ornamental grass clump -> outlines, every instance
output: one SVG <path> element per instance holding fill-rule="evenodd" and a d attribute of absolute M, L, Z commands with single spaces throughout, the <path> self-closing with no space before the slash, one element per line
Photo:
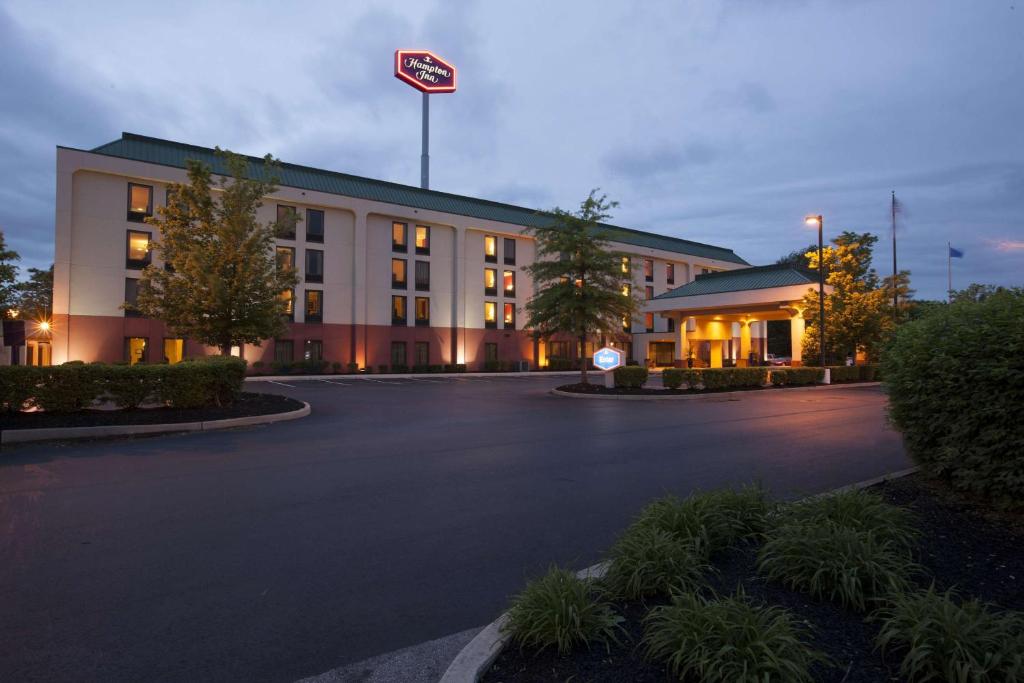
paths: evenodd
<path fill-rule="evenodd" d="M 513 599 L 502 632 L 522 648 L 537 651 L 554 646 L 560 654 L 565 654 L 580 646 L 588 647 L 593 643 L 609 644 L 617 641 L 623 619 L 617 615 L 610 604 L 597 598 L 589 581 L 579 578 L 572 572 L 553 566 L 546 575 L 528 583 L 525 589 Z"/>
<path fill-rule="evenodd" d="M 999 613 L 977 600 L 961 601 L 950 592 L 938 593 L 933 586 L 927 590 L 894 596 L 888 604 L 872 616 L 882 624 L 875 641 L 884 654 L 901 653 L 900 674 L 908 681 L 950 681 L 956 683 L 1010 683 L 1024 681 L 1024 615 L 1017 612 Z"/>
<path fill-rule="evenodd" d="M 830 522 L 842 527 L 858 531 L 871 531 L 879 541 L 891 541 L 893 545 L 909 551 L 914 547 L 917 535 L 913 525 L 913 516 L 905 509 L 885 502 L 880 495 L 862 490 L 851 490 L 790 503 L 780 508 L 774 521 L 776 526 L 817 524 Z"/>
<path fill-rule="evenodd" d="M 670 605 L 656 607 L 646 616 L 643 646 L 648 657 L 665 663 L 670 673 L 678 679 L 717 683 L 762 683 L 766 681 L 781 681 L 800 683 L 813 681 L 811 671 L 812 665 L 829 663 L 827 658 L 803 642 L 804 631 L 788 612 L 778 607 L 753 604 L 742 592 L 732 597 L 709 599 L 693 593 L 677 594 Z"/>
<path fill-rule="evenodd" d="M 706 550 L 700 537 L 685 539 L 663 529 L 633 524 L 618 540 L 609 553 L 610 560 L 604 583 L 609 592 L 617 597 L 636 599 L 656 595 L 668 595 L 674 591 L 693 591 L 706 586 L 705 575 L 712 569 L 708 563 Z"/>
<path fill-rule="evenodd" d="M 710 554 L 763 531 L 770 508 L 765 492 L 759 487 L 750 486 L 737 490 L 720 490 L 696 494 L 684 499 L 669 495 L 656 500 L 643 509 L 635 522 L 637 526 L 657 528 L 675 535 L 682 540 L 695 539 Z"/>

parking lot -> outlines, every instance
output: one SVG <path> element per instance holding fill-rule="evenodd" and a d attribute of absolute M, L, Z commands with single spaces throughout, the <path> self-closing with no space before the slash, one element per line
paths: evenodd
<path fill-rule="evenodd" d="M 553 397 L 547 390 L 572 376 L 488 376 L 295 380 L 250 383 L 247 388 L 293 396 L 312 403 L 313 415 L 297 421 L 231 431 L 59 445 L 26 445 L 0 455 L 0 602 L 0 680 L 293 680 L 485 623 L 494 618 L 525 580 L 554 562 L 577 568 L 594 563 L 641 506 L 659 495 L 759 480 L 780 497 L 818 492 L 909 466 L 898 437 L 884 422 L 884 396 L 876 387 L 772 391 L 677 402 L 586 401 Z"/>

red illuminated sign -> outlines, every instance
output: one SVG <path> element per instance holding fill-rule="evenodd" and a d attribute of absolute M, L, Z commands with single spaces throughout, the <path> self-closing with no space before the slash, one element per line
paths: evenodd
<path fill-rule="evenodd" d="M 429 93 L 450 93 L 456 91 L 456 67 L 429 51 L 423 50 L 395 50 L 395 77 L 400 79 L 417 89 Z"/>

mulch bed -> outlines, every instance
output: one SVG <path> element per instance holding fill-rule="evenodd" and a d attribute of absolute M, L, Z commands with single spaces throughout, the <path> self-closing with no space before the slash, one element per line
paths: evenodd
<path fill-rule="evenodd" d="M 154 424 L 195 422 L 289 412 L 301 408 L 302 402 L 280 395 L 257 393 L 242 393 L 234 403 L 227 406 L 192 409 L 156 408 L 140 408 L 128 410 L 89 410 L 73 413 L 46 413 L 42 412 L 0 413 L 0 430 L 71 427 Z"/>
<path fill-rule="evenodd" d="M 961 594 L 980 598 L 1004 609 L 1024 610 L 1024 516 L 994 513 L 978 503 L 959 496 L 938 483 L 914 475 L 872 487 L 890 502 L 913 510 L 921 533 L 917 559 L 927 571 L 918 583 L 924 588 L 933 580 L 940 590 L 955 587 Z M 872 643 L 878 628 L 858 614 L 760 579 L 755 570 L 756 546 L 738 548 L 715 558 L 719 573 L 712 583 L 717 592 L 728 595 L 741 585 L 750 598 L 786 608 L 810 626 L 810 644 L 830 657 L 836 667 L 818 667 L 814 672 L 815 680 L 824 682 L 867 683 L 898 680 L 898 658 L 883 659 Z M 612 646 L 609 652 L 602 646 L 564 657 L 552 651 L 535 654 L 522 652 L 515 646 L 506 647 L 482 679 L 486 683 L 518 683 L 573 680 L 615 683 L 622 681 L 663 683 L 671 678 L 663 666 L 645 661 L 637 645 L 643 637 L 641 621 L 648 608 L 661 603 L 651 600 L 645 605 L 635 602 L 616 605 L 625 620 L 627 636 L 621 646 Z"/>

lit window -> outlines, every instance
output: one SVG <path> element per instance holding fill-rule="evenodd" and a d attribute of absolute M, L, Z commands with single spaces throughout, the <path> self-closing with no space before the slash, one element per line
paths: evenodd
<path fill-rule="evenodd" d="M 645 281 L 649 282 L 653 281 L 654 264 L 652 259 L 644 259 L 644 271 Z"/>
<path fill-rule="evenodd" d="M 568 359 L 568 342 L 562 341 L 552 341 L 548 343 L 548 358 Z"/>
<path fill-rule="evenodd" d="M 418 326 L 428 326 L 430 321 L 430 299 L 427 297 L 415 297 L 415 324 Z"/>
<path fill-rule="evenodd" d="M 497 240 L 495 236 L 487 235 L 484 238 L 484 249 L 485 261 L 490 262 L 497 262 L 497 251 L 496 244 Z"/>
<path fill-rule="evenodd" d="M 504 238 L 504 245 L 503 260 L 505 265 L 515 265 L 516 261 L 516 242 L 514 238 Z"/>
<path fill-rule="evenodd" d="M 277 267 L 279 271 L 293 270 L 295 266 L 295 247 L 290 247 L 278 246 L 276 249 L 276 253 Z"/>
<path fill-rule="evenodd" d="M 407 289 L 407 262 L 403 259 L 392 259 L 392 288 L 401 289 Z"/>
<path fill-rule="evenodd" d="M 497 306 L 495 302 L 487 301 L 489 302 L 484 302 L 484 317 L 485 327 L 490 328 L 496 328 L 497 324 Z"/>
<path fill-rule="evenodd" d="M 626 297 L 631 296 L 631 285 L 625 282 L 622 286 L 622 295 Z"/>
<path fill-rule="evenodd" d="M 392 296 L 392 325 L 405 325 L 407 320 L 407 314 L 406 310 L 407 302 L 406 297 L 402 296 Z"/>
<path fill-rule="evenodd" d="M 129 337 L 125 339 L 125 358 L 131 366 L 140 363 L 145 363 L 147 359 L 146 353 L 149 339 L 140 337 Z"/>
<path fill-rule="evenodd" d="M 427 261 L 421 261 L 417 260 L 415 263 L 415 289 L 418 291 L 429 291 L 430 287 L 430 263 Z"/>
<path fill-rule="evenodd" d="M 293 340 L 275 340 L 274 347 L 274 360 L 278 363 L 292 363 L 294 359 L 294 344 Z"/>
<path fill-rule="evenodd" d="M 138 279 L 132 278 L 125 278 L 125 304 L 127 304 L 124 313 L 125 317 L 143 317 L 140 312 L 127 306 L 134 306 L 137 304 L 138 290 Z"/>
<path fill-rule="evenodd" d="M 276 237 L 283 239 L 295 239 L 296 233 L 296 225 L 298 221 L 298 215 L 296 207 L 287 205 L 277 205 L 277 220 L 275 228 Z"/>
<path fill-rule="evenodd" d="M 416 253 L 423 255 L 429 254 L 430 250 L 430 229 L 428 226 L 416 225 L 415 242 Z"/>
<path fill-rule="evenodd" d="M 674 264 L 670 263 L 666 263 L 666 280 L 667 284 L 674 284 L 675 280 L 675 269 Z"/>
<path fill-rule="evenodd" d="M 504 295 L 510 297 L 515 297 L 515 272 L 511 270 L 505 270 L 503 273 L 503 287 Z"/>
<path fill-rule="evenodd" d="M 421 366 L 425 366 L 429 364 L 429 342 L 423 341 L 415 342 L 415 364 Z"/>
<path fill-rule="evenodd" d="M 485 277 L 484 275 L 485 296 L 497 296 L 497 270 L 492 268 L 484 268 Z"/>
<path fill-rule="evenodd" d="M 400 222 L 393 222 L 392 231 L 392 250 L 398 252 L 407 252 L 407 224 Z"/>
<path fill-rule="evenodd" d="M 126 267 L 130 269 L 140 269 L 145 267 L 151 263 L 151 252 L 150 247 L 151 233 L 141 231 L 129 230 L 127 233 L 127 248 Z"/>
<path fill-rule="evenodd" d="M 306 249 L 306 267 L 305 278 L 307 282 L 323 282 L 323 258 L 324 252 L 321 250 Z"/>
<path fill-rule="evenodd" d="M 324 211 L 315 209 L 307 209 L 306 216 L 306 240 L 310 242 L 318 242 L 322 243 L 324 240 Z"/>
<path fill-rule="evenodd" d="M 649 285 L 645 287 L 645 299 L 649 300 L 654 298 L 654 287 Z"/>
<path fill-rule="evenodd" d="M 318 323 L 322 322 L 323 310 L 323 292 L 319 290 L 306 290 L 305 295 L 305 322 Z"/>
<path fill-rule="evenodd" d="M 283 304 L 282 313 L 288 320 L 292 320 L 294 315 L 294 293 L 291 289 L 282 291 L 278 296 L 278 298 Z"/>
<path fill-rule="evenodd" d="M 128 196 L 127 219 L 131 221 L 143 222 L 146 217 L 152 216 L 153 210 L 153 188 L 149 186 L 132 183 L 128 183 Z"/>
<path fill-rule="evenodd" d="M 623 274 L 629 274 L 631 270 L 630 257 L 626 256 L 622 256 L 622 262 L 621 266 Z"/>
<path fill-rule="evenodd" d="M 629 316 L 627 316 L 622 319 L 622 327 L 624 332 L 631 332 L 631 320 Z"/>
<path fill-rule="evenodd" d="M 163 345 L 163 354 L 165 363 L 174 364 L 183 360 L 184 352 L 184 339 L 180 338 L 164 338 Z"/>
<path fill-rule="evenodd" d="M 505 329 L 515 329 L 515 305 L 512 303 L 504 303 L 503 308 L 503 325 Z"/>
<path fill-rule="evenodd" d="M 323 360 L 323 346 L 321 340 L 306 339 L 304 343 L 303 357 L 305 361 L 313 361 L 315 362 Z"/>
<path fill-rule="evenodd" d="M 654 332 L 654 318 L 653 313 L 645 313 L 645 328 L 648 333 Z"/>

